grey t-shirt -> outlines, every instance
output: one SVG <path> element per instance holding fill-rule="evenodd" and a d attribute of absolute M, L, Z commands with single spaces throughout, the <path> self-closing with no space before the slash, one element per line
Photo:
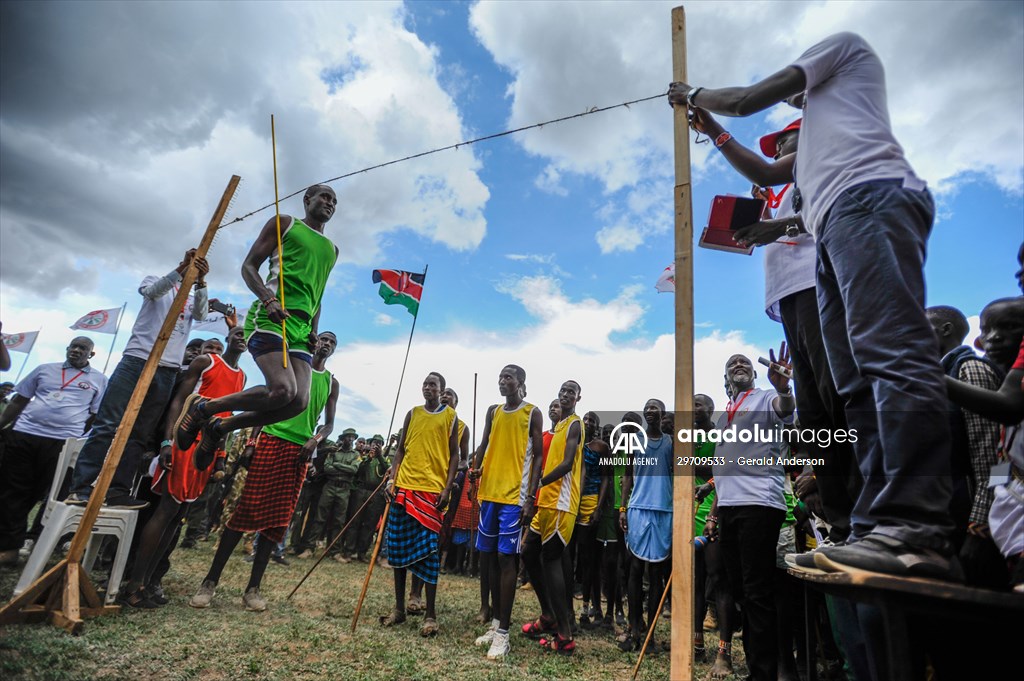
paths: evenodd
<path fill-rule="evenodd" d="M 802 195 L 805 226 L 811 234 L 818 235 L 835 200 L 847 189 L 873 180 L 901 179 L 907 188 L 921 190 L 926 186 L 914 173 L 892 131 L 888 112 L 884 68 L 877 55 L 863 38 L 856 34 L 847 32 L 833 35 L 810 48 L 792 65 L 802 70 L 806 78 L 806 100 L 795 169 L 796 183 Z"/>

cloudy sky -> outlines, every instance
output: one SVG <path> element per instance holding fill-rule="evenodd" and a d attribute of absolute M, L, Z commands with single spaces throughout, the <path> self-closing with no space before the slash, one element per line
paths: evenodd
<path fill-rule="evenodd" d="M 111 364 L 115 363 L 142 301 L 135 291 L 142 276 L 167 273 L 198 240 L 231 173 L 244 178 L 228 217 L 242 215 L 274 200 L 269 117 L 276 117 L 281 194 L 367 166 L 473 137 L 664 92 L 671 78 L 670 3 L 483 2 L 479 3 L 89 3 L 0 3 L 0 319 L 5 333 L 42 330 L 28 363 L 61 360 L 73 320 L 88 311 L 128 305 Z M 479 414 L 497 399 L 497 370 L 510 361 L 526 367 L 531 400 L 545 405 L 570 376 L 583 384 L 582 409 L 639 409 L 648 396 L 672 400 L 672 296 L 654 292 L 653 283 L 672 257 L 672 114 L 662 100 L 653 101 L 419 159 L 337 182 L 339 209 L 326 231 L 342 250 L 326 298 L 320 328 L 336 330 L 341 345 L 329 365 L 344 386 L 337 423 L 369 433 L 387 431 L 411 318 L 402 307 L 384 307 L 369 276 L 375 266 L 429 272 L 399 414 L 417 401 L 420 378 L 429 370 L 441 371 L 463 399 L 460 412 L 470 422 L 474 373 L 479 375 Z M 788 64 L 815 41 L 840 30 L 861 32 L 886 63 L 891 118 L 913 164 L 935 192 L 939 207 L 927 268 L 929 304 L 953 304 L 972 317 L 993 298 L 1014 294 L 1014 257 L 1023 233 L 1024 4 L 1013 2 L 840 2 L 790 3 L 716 2 L 687 5 L 690 80 L 706 87 L 749 83 Z M 696 386 L 721 401 L 723 360 L 735 351 L 764 355 L 783 338 L 781 327 L 764 316 L 762 259 L 701 250 L 696 253 Z M 241 260 L 269 211 L 223 229 L 211 252 L 211 294 L 244 308 L 252 299 L 238 275 Z M 713 195 L 750 189 L 706 144 L 693 146 L 694 220 L 700 228 Z M 745 144 L 791 120 L 794 112 L 782 107 L 725 125 Z M 111 336 L 96 335 L 99 367 L 108 358 Z M 302 215 L 301 201 L 291 198 L 281 211 Z M 16 353 L 8 381 L 25 357 Z M 247 359 L 251 382 L 260 375 Z"/>

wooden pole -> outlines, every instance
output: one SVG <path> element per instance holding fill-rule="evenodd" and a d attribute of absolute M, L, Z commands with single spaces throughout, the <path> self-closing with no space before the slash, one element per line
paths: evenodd
<path fill-rule="evenodd" d="M 362 607 L 376 562 L 387 525 L 388 516 L 393 502 L 389 500 L 382 518 L 374 548 L 353 616 L 351 632 L 355 633 Z"/>
<path fill-rule="evenodd" d="M 693 236 L 689 125 L 687 107 L 675 107 L 674 112 L 675 187 L 674 192 L 675 222 L 675 411 L 682 417 L 676 419 L 676 428 L 693 428 L 693 298 Z M 693 634 L 695 625 L 693 606 L 693 581 L 694 483 L 692 465 L 676 468 L 673 490 L 673 510 L 672 578 L 676 586 L 672 591 L 670 679 L 689 681 L 693 674 Z M 673 70 L 673 82 L 687 82 L 686 22 L 684 7 L 675 7 L 671 13 Z M 674 456 L 686 459 L 692 456 L 692 444 L 679 442 L 677 437 L 674 441 Z"/>
<path fill-rule="evenodd" d="M 632 673 L 632 679 L 635 681 L 641 664 L 644 658 L 655 628 L 662 612 L 665 600 L 669 593 L 672 580 L 671 573 L 666 581 L 665 587 L 653 620 L 650 624 L 644 643 L 640 651 Z"/>
<path fill-rule="evenodd" d="M 39 611 L 37 604 L 41 600 L 46 604 L 43 609 L 52 623 L 77 634 L 82 628 L 82 615 L 100 614 L 118 610 L 117 606 L 80 609 L 80 595 L 85 591 L 87 603 L 91 601 L 92 587 L 84 570 L 79 568 L 97 517 L 163 353 L 197 276 L 197 271 L 193 260 L 185 271 L 183 278 L 126 408 L 66 557 L 21 594 L 0 610 L 0 624 L 26 621 L 27 617 Z M 205 257 L 221 223 L 240 180 L 239 176 L 232 176 L 196 251 L 195 257 Z M 61 597 L 50 599 L 51 591 L 56 595 L 60 589 Z M 59 599 L 60 607 L 55 606 Z"/>

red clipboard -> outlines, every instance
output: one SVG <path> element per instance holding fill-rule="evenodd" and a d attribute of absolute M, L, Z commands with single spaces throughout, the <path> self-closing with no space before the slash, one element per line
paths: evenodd
<path fill-rule="evenodd" d="M 708 219 L 708 225 L 704 228 L 698 244 L 700 247 L 748 255 L 752 254 L 754 246 L 742 247 L 733 240 L 734 231 L 762 220 L 765 207 L 765 200 L 732 195 L 716 195 L 713 199 Z"/>

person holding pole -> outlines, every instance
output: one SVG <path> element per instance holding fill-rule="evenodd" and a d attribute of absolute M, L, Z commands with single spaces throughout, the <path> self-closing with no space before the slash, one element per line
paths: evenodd
<path fill-rule="evenodd" d="M 815 553 L 815 565 L 825 570 L 867 570 L 885 573 L 962 580 L 962 571 L 949 540 L 954 527 L 948 510 L 952 493 L 949 423 L 945 411 L 935 407 L 946 403 L 943 374 L 935 348 L 935 340 L 924 310 L 924 260 L 935 207 L 925 182 L 916 175 L 892 131 L 888 112 L 883 64 L 869 44 L 857 34 L 847 32 L 833 35 L 813 46 L 790 65 L 751 86 L 710 89 L 673 82 L 668 97 L 673 106 L 696 106 L 721 115 L 748 116 L 785 100 L 804 108 L 794 169 L 794 209 L 802 220 L 785 219 L 815 237 L 818 257 L 817 292 L 822 333 L 837 391 L 844 398 L 849 426 L 859 434 L 854 450 L 864 482 L 851 515 L 851 543 L 821 549 Z M 884 286 L 885 296 L 876 295 L 878 286 Z"/>
<path fill-rule="evenodd" d="M 215 594 L 215 590 L 227 561 L 245 532 L 259 532 L 263 540 L 259 542 L 254 558 L 249 582 L 242 598 L 246 610 L 260 612 L 266 610 L 266 602 L 260 593 L 259 588 L 272 551 L 283 540 L 306 474 L 309 460 L 316 448 L 332 432 L 340 385 L 326 367 L 326 361 L 334 353 L 337 343 L 335 333 L 327 331 L 320 334 L 313 360 L 310 393 L 305 411 L 291 418 L 265 426 L 259 434 L 254 432 L 246 444 L 242 457 L 250 457 L 244 489 L 231 517 L 227 521 L 210 570 L 189 603 L 193 608 L 208 608 Z M 316 423 L 323 412 L 325 421 L 318 429 Z"/>
<path fill-rule="evenodd" d="M 65 362 L 42 364 L 35 368 L 17 385 L 9 406 L 0 415 L 0 437 L 4 445 L 4 453 L 0 463 L 0 565 L 16 564 L 26 533 L 26 519 L 31 509 L 44 495 L 54 476 L 61 451 L 67 438 L 80 437 L 88 428 L 99 409 L 108 379 L 88 363 L 95 354 L 93 341 L 85 336 L 72 339 L 67 348 Z"/>
<path fill-rule="evenodd" d="M 405 417 L 396 455 L 386 485 L 386 492 L 392 499 L 386 529 L 388 560 L 394 571 L 395 606 L 392 612 L 379 620 L 383 626 L 393 626 L 406 620 L 405 604 L 406 574 L 410 571 L 426 584 L 425 619 L 419 633 L 425 637 L 437 635 L 438 629 L 435 602 L 440 563 L 438 538 L 442 523 L 442 515 L 450 499 L 459 460 L 457 417 L 454 409 L 441 402 L 441 394 L 446 386 L 444 377 L 435 371 L 425 377 L 422 386 L 423 406 L 414 407 Z"/>
<path fill-rule="evenodd" d="M 156 341 L 160 328 L 169 312 L 183 276 L 194 258 L 198 274 L 194 287 L 194 294 L 188 297 L 168 340 L 106 495 L 105 505 L 122 508 L 144 508 L 147 504 L 132 496 L 131 491 L 148 439 L 171 398 L 173 387 L 181 366 L 193 321 L 201 321 L 206 318 L 208 303 L 205 278 L 210 268 L 205 258 L 195 257 L 196 249 L 187 251 L 178 266 L 163 277 L 150 276 L 145 278 L 138 289 L 143 302 L 122 357 L 111 376 L 88 440 L 79 453 L 66 503 L 84 506 L 87 502 L 136 385 Z"/>
<path fill-rule="evenodd" d="M 507 365 L 500 371 L 498 383 L 499 392 L 505 399 L 505 405 L 491 405 L 486 416 L 484 432 L 470 471 L 471 480 L 479 478 L 480 518 L 476 548 L 481 552 L 481 574 L 487 573 L 491 588 L 491 602 L 494 618 L 488 631 L 476 639 L 476 645 L 489 645 L 487 657 L 491 659 L 504 659 L 510 651 L 508 630 L 515 596 L 522 530 L 529 526 L 535 511 L 535 500 L 541 472 L 543 417 L 539 409 L 524 400 L 526 393 L 526 372 L 518 365 Z"/>
<path fill-rule="evenodd" d="M 286 215 L 279 216 L 282 229 L 280 250 L 278 246 L 278 221 L 275 217 L 267 221 L 243 262 L 242 278 L 258 300 L 250 306 L 244 325 L 249 351 L 264 376 L 266 384 L 212 400 L 195 395 L 186 402 L 177 422 L 175 437 L 180 448 L 190 447 L 202 430 L 204 436 L 195 453 L 197 466 L 212 460 L 216 441 L 237 428 L 265 426 L 296 417 L 305 411 L 309 400 L 312 353 L 318 344 L 318 324 L 324 290 L 338 256 L 338 248 L 323 232 L 336 209 L 337 199 L 334 190 L 325 185 L 313 185 L 304 194 L 305 215 L 302 220 Z M 258 272 L 265 261 L 269 264 L 269 275 L 265 283 Z M 228 411 L 240 413 L 222 419 L 214 415 Z M 286 320 L 287 339 L 282 336 L 282 322 Z M 282 307 L 279 288 L 288 307 Z"/>

